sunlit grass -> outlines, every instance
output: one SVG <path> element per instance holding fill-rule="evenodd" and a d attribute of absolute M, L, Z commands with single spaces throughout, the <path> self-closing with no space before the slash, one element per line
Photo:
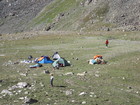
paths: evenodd
<path fill-rule="evenodd" d="M 1 70 L 0 74 L 1 80 L 4 80 L 0 84 L 0 92 L 4 89 L 8 89 L 8 87 L 15 85 L 19 82 L 27 82 L 34 85 L 36 90 L 23 89 L 21 93 L 16 95 L 11 96 L 6 96 L 0 99 L 0 104 L 12 104 L 16 105 L 23 104 L 23 100 L 19 100 L 19 98 L 27 96 L 38 100 L 38 102 L 32 105 L 44 105 L 48 104 L 69 105 L 73 104 L 80 105 L 84 100 L 89 105 L 99 104 L 104 105 L 109 105 L 107 104 L 116 105 L 120 104 L 127 105 L 138 105 L 139 101 L 140 83 L 139 85 L 140 69 L 140 44 L 139 39 L 138 32 L 121 32 L 103 32 L 96 32 L 94 33 L 80 34 L 72 33 L 67 35 L 59 33 L 47 35 L 40 35 L 30 38 L 23 38 L 25 39 L 7 41 L 1 40 L 0 53 L 1 54 L 0 58 Z M 60 68 L 60 70 L 52 71 L 52 66 L 49 64 L 43 64 L 43 67 L 39 68 L 30 69 L 29 66 L 34 64 L 12 64 L 23 60 L 27 60 L 28 56 L 31 55 L 35 58 L 44 55 L 52 56 L 55 51 L 58 51 L 60 55 L 71 62 L 71 66 Z M 107 65 L 89 65 L 86 61 L 98 54 L 103 55 L 103 58 L 107 61 Z M 54 85 L 57 87 L 51 88 L 50 85 L 50 77 L 48 74 L 44 74 L 44 70 L 48 70 L 52 73 L 54 73 Z M 77 76 L 76 74 L 84 72 L 87 71 L 86 76 L 82 77 Z M 109 40 L 109 48 L 106 48 L 104 43 L 107 37 Z M 73 91 L 71 95 L 65 95 L 67 90 Z M 74 74 L 69 76 L 63 75 L 68 72 L 73 72 Z M 86 95 L 80 96 L 78 95 L 82 92 L 86 92 Z M 27 76 L 20 75 L 21 73 L 25 73 L 28 72 Z M 23 94 L 28 90 L 29 94 Z M 124 38 L 125 33 L 128 37 Z M 133 39 L 133 37 L 137 37 L 137 39 Z M 45 85 L 42 88 L 41 84 Z M 91 94 L 92 91 L 95 94 Z"/>

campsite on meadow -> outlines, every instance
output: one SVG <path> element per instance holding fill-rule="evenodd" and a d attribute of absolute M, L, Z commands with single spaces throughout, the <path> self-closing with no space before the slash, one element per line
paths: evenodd
<path fill-rule="evenodd" d="M 140 102 L 140 62 L 140 41 L 139 32 L 111 32 L 81 33 L 74 33 L 62 34 L 58 33 L 54 34 L 41 32 L 36 36 L 29 38 L 22 38 L 22 35 L 16 35 L 21 36 L 18 40 L 14 39 L 14 35 L 11 40 L 5 39 L 9 35 L 2 36 L 0 50 L 1 48 L 0 57 L 0 63 L 1 67 L 0 71 L 0 104 L 3 105 L 7 104 L 18 105 L 26 104 L 41 105 L 78 105 L 82 104 L 89 105 L 138 105 Z M 35 65 L 37 63 L 31 62 L 24 62 L 29 60 L 27 56 L 32 55 L 32 59 L 39 58 L 41 59 L 40 62 L 44 62 L 41 57 L 50 57 L 51 60 L 53 60 L 52 56 L 55 52 L 59 53 L 60 57 L 65 58 L 70 64 L 69 66 L 61 67 L 58 69 L 53 70 L 52 63 L 46 64 L 41 63 L 41 67 L 30 68 L 31 65 Z M 107 62 L 106 64 L 89 64 L 89 60 L 94 58 L 95 55 L 102 55 L 103 60 Z M 53 87 L 50 86 L 50 74 L 53 74 Z M 106 47 L 105 42 L 107 38 L 109 41 L 108 47 Z M 133 37 L 130 36 L 133 35 Z"/>
<path fill-rule="evenodd" d="M 0 105 L 140 105 L 140 0 L 0 0 Z"/>

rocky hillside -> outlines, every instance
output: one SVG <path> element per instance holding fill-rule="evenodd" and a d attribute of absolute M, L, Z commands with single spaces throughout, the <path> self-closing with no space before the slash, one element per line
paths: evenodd
<path fill-rule="evenodd" d="M 20 32 L 24 31 L 27 26 L 27 23 L 33 19 L 41 10 L 51 2 L 54 0 L 0 0 L 0 33 L 7 33 Z"/>
<path fill-rule="evenodd" d="M 0 33 L 9 33 L 26 31 L 35 30 L 56 31 L 98 31 L 103 30 L 108 31 L 115 30 L 132 31 L 136 31 L 140 30 L 140 1 L 138 0 L 0 0 Z"/>

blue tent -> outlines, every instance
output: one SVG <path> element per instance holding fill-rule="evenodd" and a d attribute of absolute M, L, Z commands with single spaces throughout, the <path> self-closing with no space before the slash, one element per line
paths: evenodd
<path fill-rule="evenodd" d="M 37 63 L 45 64 L 49 63 L 53 63 L 55 61 L 51 60 L 48 56 L 42 56 L 38 59 Z"/>

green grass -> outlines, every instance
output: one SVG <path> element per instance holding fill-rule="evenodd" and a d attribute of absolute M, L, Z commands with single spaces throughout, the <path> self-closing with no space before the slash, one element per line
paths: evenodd
<path fill-rule="evenodd" d="M 53 21 L 55 18 L 57 16 L 61 13 L 65 13 L 65 11 L 66 11 L 74 6 L 75 6 L 75 1 L 73 0 L 68 0 L 70 1 L 66 0 L 61 1 L 63 0 L 55 0 L 57 1 L 53 2 L 48 6 L 41 11 L 43 12 L 40 12 L 36 18 L 34 18 L 33 22 L 30 24 L 37 25 L 43 23 L 47 24 L 53 22 Z"/>
<path fill-rule="evenodd" d="M 109 8 L 108 4 L 104 3 L 99 5 L 101 6 L 97 7 L 95 5 L 91 4 L 88 6 L 84 6 L 84 8 L 81 4 L 82 1 L 80 0 L 56 0 L 54 1 L 48 5 L 32 20 L 30 22 L 28 25 L 27 29 L 30 28 L 32 29 L 36 27 L 42 27 L 43 29 L 48 27 L 49 26 L 53 24 L 53 28 L 50 29 L 53 30 L 64 30 L 62 31 L 70 30 L 75 31 L 80 30 L 83 28 L 85 28 L 88 33 L 89 29 L 91 31 L 98 29 L 103 26 L 106 27 L 116 27 L 112 24 L 108 24 L 103 22 L 104 16 L 108 13 L 109 9 Z M 61 17 L 59 17 L 61 18 L 57 20 L 57 19 L 62 12 L 65 15 Z M 92 23 L 90 22 L 94 20 L 96 20 L 93 25 Z M 90 7 L 93 6 L 93 8 Z M 96 26 L 95 24 L 96 22 Z"/>
<path fill-rule="evenodd" d="M 32 105 L 45 105 L 49 104 L 54 105 L 80 105 L 84 101 L 86 101 L 86 105 L 139 105 L 140 101 L 140 79 L 139 81 L 140 73 L 140 41 L 139 32 L 95 32 L 93 33 L 84 33 L 80 35 L 74 33 L 70 33 L 66 35 L 58 33 L 54 34 L 46 35 L 41 35 L 27 39 L 23 39 L 10 41 L 6 40 L 1 40 L 0 47 L 0 63 L 1 67 L 0 78 L 4 82 L 0 82 L 0 92 L 4 89 L 8 89 L 8 87 L 15 85 L 19 82 L 26 82 L 32 85 L 32 89 L 24 88 L 25 89 L 16 89 L 11 92 L 15 91 L 13 96 L 6 95 L 5 97 L 0 94 L 0 105 L 10 104 L 19 105 L 23 104 L 23 100 L 18 99 L 27 96 L 34 99 L 38 100 L 38 102 Z M 52 71 L 52 66 L 48 64 L 44 64 L 43 67 L 39 68 L 30 69 L 29 66 L 34 64 L 12 64 L 9 62 L 18 62 L 28 58 L 27 57 L 31 55 L 35 58 L 44 55 L 52 56 L 55 51 L 58 51 L 60 55 L 71 62 L 72 66 L 60 68 L 60 70 Z M 101 54 L 106 61 L 108 61 L 106 65 L 89 65 L 86 61 L 90 59 L 97 54 Z M 54 85 L 57 86 L 52 88 L 49 86 L 50 76 L 43 73 L 44 70 L 48 70 L 52 73 L 54 73 Z M 87 70 L 87 75 L 83 77 L 78 76 L 75 74 L 83 72 Z M 108 38 L 110 43 L 108 48 L 106 48 L 104 42 Z M 67 90 L 72 91 L 72 95 L 66 95 L 65 93 Z M 73 72 L 74 74 L 69 76 L 63 75 L 68 72 Z M 26 77 L 19 74 L 26 73 L 28 70 L 28 74 Z M 80 96 L 78 95 L 82 92 L 86 92 L 87 94 Z M 29 94 L 25 94 L 28 90 Z M 42 88 L 41 84 L 45 85 Z M 23 92 L 18 93 L 19 90 Z M 78 58 L 78 60 L 75 59 Z"/>

